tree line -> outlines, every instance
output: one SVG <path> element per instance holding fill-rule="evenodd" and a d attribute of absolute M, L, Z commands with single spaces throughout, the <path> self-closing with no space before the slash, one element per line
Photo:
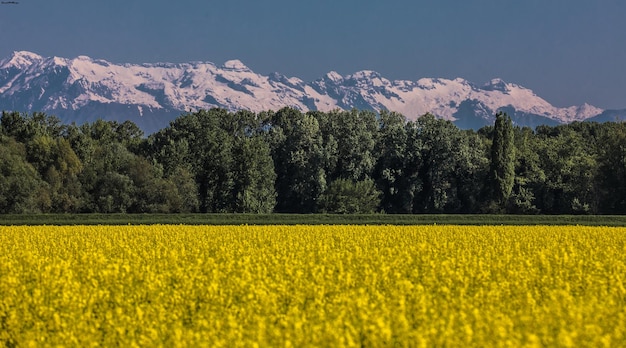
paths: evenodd
<path fill-rule="evenodd" d="M 163 129 L 146 137 L 134 123 L 97 120 L 92 123 L 64 125 L 58 118 L 41 113 L 3 112 L 0 121 L 0 213 L 184 213 L 188 212 L 285 213 L 404 213 L 622 214 L 626 213 L 626 124 L 579 122 L 552 127 L 540 126 L 535 129 L 513 126 L 507 114 L 497 113 L 494 125 L 476 130 L 461 130 L 452 123 L 427 114 L 411 122 L 399 113 L 359 110 L 304 113 L 292 108 L 256 113 L 245 111 L 232 112 L 216 108 L 183 114 Z"/>

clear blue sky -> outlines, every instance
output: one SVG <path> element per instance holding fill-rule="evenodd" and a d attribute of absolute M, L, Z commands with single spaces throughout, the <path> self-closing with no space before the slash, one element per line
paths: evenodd
<path fill-rule="evenodd" d="M 208 61 L 220 64 L 229 59 L 240 59 L 257 73 L 268 74 L 274 71 L 312 81 L 333 70 L 345 75 L 364 69 L 379 71 L 386 78 L 416 80 L 422 77 L 465 78 L 479 85 L 496 77 L 530 88 L 556 106 L 578 105 L 586 102 L 604 108 L 626 108 L 626 1 L 622 0 L 357 0 L 70 0 L 19 0 L 19 5 L 0 5 L 0 57 L 4 58 L 16 50 L 27 50 L 46 56 L 72 57 L 86 55 L 118 63 Z"/>

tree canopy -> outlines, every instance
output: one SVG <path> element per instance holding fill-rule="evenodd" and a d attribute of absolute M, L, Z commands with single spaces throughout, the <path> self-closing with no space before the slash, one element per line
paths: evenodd
<path fill-rule="evenodd" d="M 497 113 L 495 124 L 476 131 L 459 129 L 452 123 L 427 114 L 410 122 L 400 114 L 384 111 L 378 114 L 368 110 L 301 111 L 292 108 L 256 113 L 215 108 L 183 114 L 163 129 L 146 137 L 133 122 L 97 121 L 80 125 L 62 123 L 55 117 L 40 113 L 3 112 L 0 118 L 0 213 L 178 213 L 182 212 L 293 213 L 458 213 L 502 212 L 524 214 L 626 214 L 626 124 L 580 122 L 552 127 L 522 128 L 514 126 L 507 114 Z"/>

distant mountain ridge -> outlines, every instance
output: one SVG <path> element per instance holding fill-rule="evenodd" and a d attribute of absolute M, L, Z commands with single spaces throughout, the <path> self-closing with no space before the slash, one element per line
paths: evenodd
<path fill-rule="evenodd" d="M 554 107 L 529 89 L 496 78 L 479 87 L 461 78 L 453 79 L 423 78 L 416 81 L 402 80 L 388 80 L 376 72 L 366 70 L 343 76 L 335 72 L 329 72 L 320 79 L 310 82 L 276 73 L 266 76 L 255 73 L 239 60 L 230 60 L 219 66 L 209 62 L 133 64 L 115 64 L 104 60 L 81 56 L 72 59 L 56 57 L 43 57 L 31 52 L 19 51 L 0 61 L 0 109 L 25 112 L 41 111 L 57 116 L 64 122 L 89 123 L 99 118 L 119 121 L 130 120 L 138 124 L 147 134 L 167 126 L 169 122 L 185 112 L 220 107 L 233 111 L 244 109 L 256 112 L 279 109 L 288 106 L 304 111 L 313 110 L 352 109 L 388 110 L 401 113 L 409 119 L 414 119 L 428 112 L 454 122 L 462 128 L 477 128 L 493 123 L 495 113 L 499 110 L 506 111 L 516 124 L 534 126 L 541 124 L 553 125 L 584 120 L 622 120 L 626 114 L 625 110 L 605 110 L 587 104 L 565 108 Z"/>

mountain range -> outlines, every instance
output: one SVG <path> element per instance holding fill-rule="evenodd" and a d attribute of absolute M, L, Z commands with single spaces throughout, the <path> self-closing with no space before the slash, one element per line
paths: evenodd
<path fill-rule="evenodd" d="M 279 109 L 288 106 L 304 111 L 315 110 L 352 109 L 386 110 L 398 112 L 411 120 L 429 112 L 438 117 L 452 121 L 462 128 L 479 128 L 493 123 L 497 110 L 506 111 L 516 124 L 523 126 L 552 125 L 586 120 L 609 121 L 626 119 L 626 110 L 606 110 L 587 104 L 563 108 L 555 107 L 529 89 L 496 78 L 482 85 L 476 85 L 464 79 L 422 78 L 416 81 L 387 79 L 375 71 L 365 70 L 344 76 L 332 71 L 311 83 L 275 72 L 267 76 L 256 73 L 238 60 L 229 60 L 219 66 L 210 62 L 127 64 L 115 64 L 104 60 L 81 56 L 75 58 L 45 57 L 26 51 L 18 51 L 0 61 L 0 110 L 30 112 L 39 111 L 59 117 L 62 122 L 81 124 L 99 119 L 134 122 L 148 134 L 167 126 L 171 120 L 186 112 L 219 107 L 234 111 L 244 109 L 256 112 Z"/>

